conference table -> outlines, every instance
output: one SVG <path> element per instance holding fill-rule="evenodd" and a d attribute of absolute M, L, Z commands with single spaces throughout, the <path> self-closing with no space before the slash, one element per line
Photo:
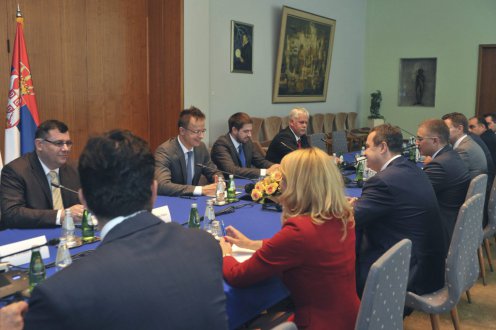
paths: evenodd
<path fill-rule="evenodd" d="M 264 310 L 280 301 L 288 296 L 289 292 L 278 277 L 274 277 L 260 283 L 244 288 L 235 288 L 224 282 L 224 289 L 227 300 L 227 312 L 230 329 L 235 329 L 258 315 Z M 281 227 L 281 213 L 262 209 L 262 204 L 242 200 L 231 205 L 237 207 L 234 213 L 221 215 L 217 217 L 222 220 L 226 226 L 232 225 L 252 239 L 262 239 L 272 237 Z M 183 224 L 188 220 L 191 203 L 197 203 L 199 213 L 203 215 L 208 197 L 174 197 L 158 196 L 154 207 L 168 205 L 172 221 Z M 0 233 L 0 245 L 11 243 L 39 236 L 45 235 L 47 240 L 59 237 L 61 228 L 51 229 L 14 229 L 6 230 Z M 96 242 L 71 249 L 71 256 L 96 248 L 100 243 Z M 43 261 L 47 264 L 55 261 L 56 253 L 56 246 L 49 247 L 50 257 Z M 356 197 L 360 196 L 361 188 L 346 188 L 346 195 Z M 250 181 L 244 180 L 236 180 L 236 184 L 239 188 Z M 229 205 L 213 206 L 216 213 Z M 47 269 L 47 276 L 52 275 L 55 271 L 55 267 Z"/>

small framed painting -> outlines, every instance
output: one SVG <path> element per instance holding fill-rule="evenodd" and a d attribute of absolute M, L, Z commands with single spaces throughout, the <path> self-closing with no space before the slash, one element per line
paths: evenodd
<path fill-rule="evenodd" d="M 235 21 L 231 21 L 231 72 L 244 73 L 253 73 L 253 25 Z"/>

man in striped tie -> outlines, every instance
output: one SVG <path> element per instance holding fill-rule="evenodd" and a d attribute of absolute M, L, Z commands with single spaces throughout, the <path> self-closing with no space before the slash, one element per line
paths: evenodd
<path fill-rule="evenodd" d="M 3 168 L 1 176 L 1 204 L 2 216 L 0 224 L 2 228 L 32 228 L 51 227 L 60 225 L 64 218 L 66 209 L 70 209 L 75 221 L 80 222 L 84 207 L 80 204 L 77 194 L 66 189 L 61 189 L 60 186 L 66 187 L 72 190 L 78 190 L 80 186 L 78 173 L 74 166 L 67 163 L 73 143 L 70 137 L 67 125 L 57 120 L 47 120 L 38 127 L 35 134 L 35 151 L 26 154 L 12 161 Z"/>

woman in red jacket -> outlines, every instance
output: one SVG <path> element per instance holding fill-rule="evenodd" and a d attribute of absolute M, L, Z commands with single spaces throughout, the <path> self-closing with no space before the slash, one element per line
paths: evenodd
<path fill-rule="evenodd" d="M 280 203 L 283 207 L 282 220 L 283 228 L 270 239 L 261 241 L 254 241 L 249 239 L 233 227 L 227 227 L 227 236 L 221 242 L 224 257 L 223 266 L 223 274 L 227 282 L 233 286 L 247 286 L 275 275 L 280 275 L 290 291 L 295 307 L 295 322 L 299 329 L 353 329 L 359 306 L 355 285 L 355 235 L 352 209 L 344 194 L 342 177 L 330 156 L 315 148 L 296 150 L 284 157 L 281 163 L 282 174 Z M 249 260 L 239 264 L 231 255 L 231 244 L 256 251 Z"/>

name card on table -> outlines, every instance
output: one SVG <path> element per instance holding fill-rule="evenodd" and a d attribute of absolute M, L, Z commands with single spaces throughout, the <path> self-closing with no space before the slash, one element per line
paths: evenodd
<path fill-rule="evenodd" d="M 0 262 L 8 262 L 12 265 L 17 266 L 25 264 L 30 262 L 31 258 L 31 251 L 27 251 L 4 258 L 1 257 L 7 255 L 28 249 L 34 246 L 38 246 L 47 243 L 46 235 L 41 236 L 1 246 L 0 247 Z M 46 259 L 50 257 L 49 250 L 47 246 L 40 247 L 40 252 L 43 259 Z"/>
<path fill-rule="evenodd" d="M 172 222 L 171 221 L 171 216 L 170 211 L 167 205 L 164 206 L 152 209 L 152 214 L 153 214 L 159 218 L 166 223 Z"/>

